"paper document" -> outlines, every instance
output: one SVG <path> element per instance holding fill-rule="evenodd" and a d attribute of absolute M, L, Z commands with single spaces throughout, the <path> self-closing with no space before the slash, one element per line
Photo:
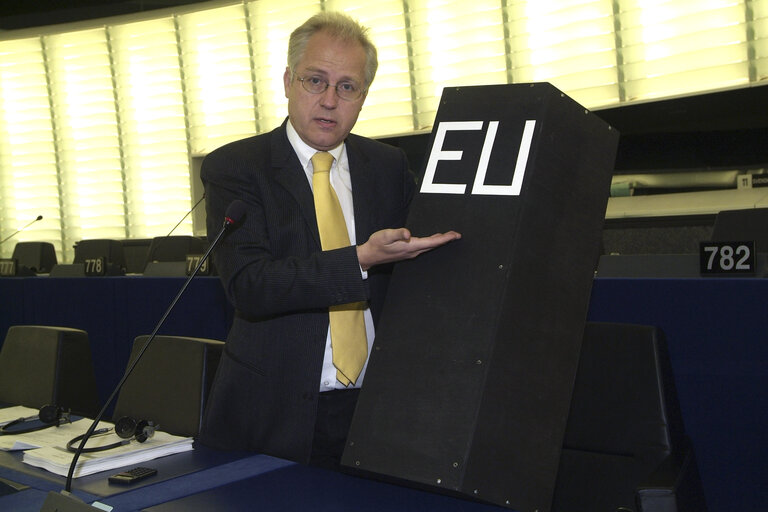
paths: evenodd
<path fill-rule="evenodd" d="M 12 421 L 22 418 L 30 418 L 37 417 L 40 410 L 22 406 L 10 406 L 12 407 L 0 408 L 0 427 L 4 426 Z"/>
<path fill-rule="evenodd" d="M 62 445 L 66 448 L 66 443 L 71 439 L 85 432 L 91 423 L 91 420 L 85 419 L 80 419 L 70 423 L 66 423 L 57 427 L 53 426 L 40 430 L 31 432 L 16 434 L 7 433 L 7 434 L 0 436 L 0 450 L 5 451 L 11 451 L 35 449 L 40 447 Z"/>

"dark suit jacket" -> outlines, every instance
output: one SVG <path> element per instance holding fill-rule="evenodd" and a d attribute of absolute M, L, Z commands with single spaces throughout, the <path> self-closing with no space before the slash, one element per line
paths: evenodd
<path fill-rule="evenodd" d="M 227 297 L 237 310 L 208 401 L 200 441 L 218 448 L 252 450 L 305 463 L 310 456 L 323 356 L 328 326 L 328 305 L 369 300 L 375 324 L 379 317 L 390 270 L 388 266 L 370 269 L 367 281 L 362 279 L 354 246 L 322 252 L 317 227 L 312 192 L 306 176 L 288 140 L 284 124 L 272 132 L 228 144 L 212 152 L 203 161 L 201 176 L 205 189 L 209 235 L 220 231 L 227 206 L 235 199 L 242 199 L 248 206 L 242 225 L 227 234 L 213 254 Z M 359 136 L 349 135 L 346 144 L 352 184 L 357 243 L 361 244 L 378 229 L 403 227 L 415 185 L 402 150 Z"/>

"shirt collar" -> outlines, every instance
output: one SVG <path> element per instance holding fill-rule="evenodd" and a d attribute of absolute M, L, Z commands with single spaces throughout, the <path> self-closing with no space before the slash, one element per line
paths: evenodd
<path fill-rule="evenodd" d="M 292 124 L 289 117 L 286 128 L 288 139 L 299 159 L 303 169 L 307 169 L 312 156 L 318 151 L 307 144 L 301 139 Z M 339 162 L 344 146 L 343 142 L 336 147 L 328 151 L 334 158 L 336 163 Z"/>

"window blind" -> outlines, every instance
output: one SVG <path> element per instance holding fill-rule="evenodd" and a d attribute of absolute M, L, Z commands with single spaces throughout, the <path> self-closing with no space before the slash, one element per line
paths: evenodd
<path fill-rule="evenodd" d="M 764 0 L 750 0 L 746 1 L 747 25 L 748 53 L 751 61 L 750 78 L 750 82 L 755 82 L 768 79 L 768 1 Z"/>
<path fill-rule="evenodd" d="M 43 214 L 43 219 L 13 237 L 14 241 L 30 241 L 35 240 L 53 243 L 59 252 L 57 257 L 61 258 L 60 197 L 56 159 L 56 146 L 54 141 L 48 84 L 41 38 L 35 37 L 0 42 L 0 240 L 4 239 Z M 10 258 L 15 244 L 10 240 L 0 246 L 0 257 Z"/>
<path fill-rule="evenodd" d="M 658 98 L 700 91 L 709 88 L 716 89 L 743 85 L 749 81 L 748 38 L 745 4 L 734 0 L 710 0 L 693 2 L 686 0 L 621 0 L 622 9 L 619 18 L 620 29 L 619 34 L 623 44 L 620 50 L 623 62 L 624 85 L 627 100 Z"/>
<path fill-rule="evenodd" d="M 500 1 L 478 0 L 472 2 L 472 9 L 468 10 L 465 3 L 458 0 L 440 1 L 421 0 L 408 3 L 409 7 L 407 14 L 410 33 L 411 56 L 414 79 L 413 88 L 416 124 L 418 129 L 426 129 L 430 127 L 434 119 L 443 87 L 465 85 L 481 85 L 508 82 L 502 9 Z M 469 74 L 472 78 L 467 80 Z"/>
<path fill-rule="evenodd" d="M 73 246 L 79 240 L 89 238 L 123 238 L 127 235 L 124 190 L 125 184 L 121 157 L 117 113 L 106 28 L 95 29 L 51 35 L 43 38 L 48 68 L 59 174 L 61 187 L 62 251 L 65 259 L 71 262 L 74 252 Z"/>
<path fill-rule="evenodd" d="M 619 85 L 613 5 L 612 0 L 560 0 L 547 2 L 519 1 L 508 2 L 507 10 L 507 29 L 509 40 L 512 82 L 550 82 L 583 105 L 593 107 L 614 104 L 619 100 Z"/>
<path fill-rule="evenodd" d="M 114 99 L 118 107 L 120 153 L 122 164 L 125 205 L 123 214 L 126 219 L 126 237 L 143 238 L 166 235 L 191 207 L 189 144 L 179 48 L 174 18 L 168 17 L 159 19 L 116 26 L 108 29 L 115 88 Z M 189 217 L 173 233 L 177 235 L 192 234 L 192 223 Z"/>
<path fill-rule="evenodd" d="M 251 63 L 249 34 L 247 28 L 245 7 L 241 4 L 178 16 L 179 35 L 187 100 L 191 151 L 195 154 L 204 154 L 227 142 L 257 133 L 254 87 L 254 74 Z"/>

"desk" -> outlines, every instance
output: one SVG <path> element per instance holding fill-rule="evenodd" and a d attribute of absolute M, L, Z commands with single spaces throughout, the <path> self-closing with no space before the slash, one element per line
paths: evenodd
<path fill-rule="evenodd" d="M 660 326 L 666 334 L 685 425 L 694 446 L 709 507 L 712 512 L 736 510 L 740 512 L 763 511 L 768 500 L 768 441 L 764 438 L 768 427 L 768 279 L 695 278 L 687 279 L 643 279 L 597 278 L 594 282 L 587 320 L 646 324 Z M 184 279 L 127 276 L 98 278 L 0 278 L 0 331 L 3 337 L 9 325 L 31 323 L 77 327 L 90 332 L 100 396 L 105 398 L 124 370 L 132 340 L 136 335 L 149 333 L 182 285 Z M 162 330 L 166 334 L 225 339 L 232 314 L 216 277 L 197 277 Z"/>
<path fill-rule="evenodd" d="M 264 455 L 213 453 L 204 449 L 202 453 L 189 452 L 155 460 L 146 464 L 158 468 L 158 476 L 165 474 L 165 480 L 148 480 L 127 488 L 106 484 L 106 478 L 120 469 L 86 476 L 73 481 L 73 493 L 88 503 L 96 501 L 112 506 L 116 512 L 150 511 L 155 512 L 199 512 L 245 510 L 278 510 L 286 512 L 326 511 L 331 512 L 359 512 L 363 511 L 394 512 L 501 512 L 509 509 L 317 468 L 300 465 Z M 16 455 L 0 454 L 0 476 L 30 486 L 23 491 L 0 497 L 0 509 L 18 512 L 38 512 L 50 491 L 59 492 L 64 488 L 64 478 L 38 474 L 30 474 L 3 467 L 8 458 Z"/>
<path fill-rule="evenodd" d="M 464 512 L 510 512 L 507 508 L 481 503 L 373 480 L 356 477 L 318 468 L 309 467 L 296 464 L 183 498 L 147 508 L 145 512 L 182 512 L 239 511 L 256 510 L 294 512 Z"/>
<path fill-rule="evenodd" d="M 107 477 L 126 468 L 120 468 L 73 479 L 72 492 L 87 503 L 98 501 L 115 507 L 115 512 L 136 511 L 168 501 L 180 499 L 197 492 L 202 492 L 289 466 L 295 463 L 267 456 L 240 452 L 222 452 L 199 446 L 195 450 L 157 459 L 143 464 L 158 469 L 158 475 L 130 486 L 108 484 Z M 16 512 L 38 512 L 50 491 L 59 492 L 65 487 L 65 478 L 22 463 L 21 454 L 0 452 L 0 477 L 30 487 L 19 492 L 0 497 L 0 510 L 12 510 Z"/>

